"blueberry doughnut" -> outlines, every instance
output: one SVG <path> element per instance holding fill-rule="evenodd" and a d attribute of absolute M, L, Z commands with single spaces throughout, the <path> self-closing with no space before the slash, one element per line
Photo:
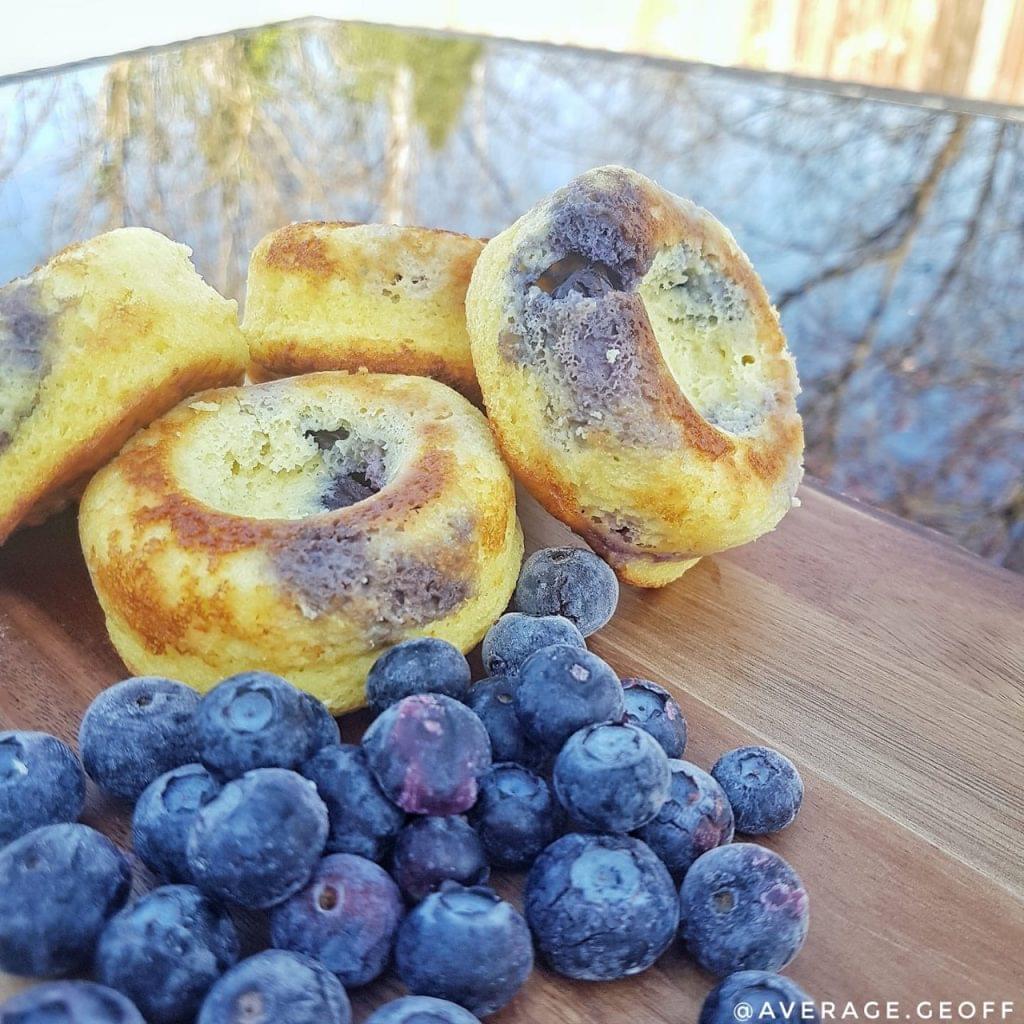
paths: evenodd
<path fill-rule="evenodd" d="M 250 343 L 250 378 L 258 381 L 322 370 L 359 370 L 427 376 L 440 380 L 479 405 L 480 399 L 465 323 L 465 296 L 470 276 L 483 245 L 480 240 L 448 231 L 403 226 L 333 222 L 296 223 L 269 234 L 255 248 L 250 263 L 243 329 Z"/>
<path fill-rule="evenodd" d="M 20 525 L 39 522 L 79 495 L 90 474 L 112 457 L 135 430 L 145 425 L 197 390 L 240 382 L 246 362 L 246 344 L 237 324 L 236 306 L 205 284 L 190 262 L 190 250 L 149 229 L 125 227 L 68 248 L 28 276 L 0 287 L 0 496 L 0 544 Z"/>
<path fill-rule="evenodd" d="M 363 704 L 366 674 L 381 651 L 412 636 L 438 636 L 466 652 L 478 642 L 512 596 L 523 548 L 512 483 L 482 414 L 450 388 L 424 377 L 326 372 L 257 385 L 204 392 L 185 402 L 136 436 L 91 482 L 80 505 L 80 531 L 85 557 L 114 645 L 133 672 L 174 677 L 203 689 L 238 671 L 263 670 L 283 676 L 340 712 Z"/>
<path fill-rule="evenodd" d="M 544 200 L 486 245 L 474 272 L 465 303 L 473 357 L 486 408 L 507 462 L 535 497 L 603 556 L 626 583 L 660 587 L 685 572 L 699 557 L 744 543 L 772 529 L 789 509 L 802 474 L 803 433 L 795 402 L 799 382 L 776 314 L 757 275 L 729 232 L 707 212 L 624 167 L 604 167 L 585 173 Z"/>

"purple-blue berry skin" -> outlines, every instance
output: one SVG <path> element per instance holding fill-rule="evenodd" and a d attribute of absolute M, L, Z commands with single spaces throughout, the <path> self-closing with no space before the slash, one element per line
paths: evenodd
<path fill-rule="evenodd" d="M 750 970 L 730 974 L 713 988 L 703 1004 L 698 1024 L 735 1024 L 739 1020 L 764 1021 L 768 1020 L 800 1022 L 800 1024 L 821 1024 L 815 1001 L 798 985 L 790 979 L 773 972 Z M 738 1014 L 736 1008 L 745 1003 L 743 1010 Z M 748 1018 L 747 1007 L 752 1011 Z"/>
<path fill-rule="evenodd" d="M 334 974 L 345 987 L 356 987 L 367 984 L 379 976 L 389 963 L 396 933 L 405 910 L 398 888 L 385 870 L 372 861 L 350 854 L 333 854 L 320 861 L 307 886 L 275 909 L 271 916 L 271 942 L 276 947 L 312 957 Z"/>
<path fill-rule="evenodd" d="M 587 829 L 610 832 L 629 832 L 641 827 L 654 817 L 668 798 L 671 785 L 671 773 L 667 756 L 654 738 L 634 725 L 609 722 L 585 727 L 572 735 L 561 750 L 555 762 L 553 777 L 554 788 L 560 802 L 572 820 Z"/>
<path fill-rule="evenodd" d="M 108 919 L 124 905 L 130 891 L 131 875 L 128 860 L 110 840 L 83 824 L 59 824 L 44 826 L 20 838 L 0 850 L 0 969 L 13 974 L 38 977 L 57 977 L 73 973 L 90 964 L 97 939 Z"/>
<path fill-rule="evenodd" d="M 459 701 L 465 701 L 471 685 L 470 666 L 461 651 L 449 642 L 437 638 L 423 637 L 404 641 L 392 647 L 375 661 L 367 677 L 366 690 L 368 704 L 379 713 L 406 697 L 426 693 L 440 693 Z"/>
<path fill-rule="evenodd" d="M 625 712 L 621 682 L 609 665 L 589 651 L 564 645 L 554 645 L 533 653 L 522 666 L 514 696 L 515 711 L 527 738 L 552 753 L 558 752 L 573 733 L 588 725 L 610 721 L 621 721 Z"/>
<path fill-rule="evenodd" d="M 231 969 L 213 985 L 202 1005 L 195 1024 L 351 1024 L 352 1015 L 348 997 L 340 981 L 317 961 L 305 956 L 282 950 L 271 949 L 244 960 Z"/>
<path fill-rule="evenodd" d="M 67 744 L 46 733 L 26 731 L 1 731 L 0 736 L 0 847 L 41 826 L 76 821 L 83 809 L 85 797 L 85 776 L 78 758 Z"/>
<path fill-rule="evenodd" d="M 687 723 L 679 705 L 666 690 L 651 681 L 637 678 L 623 679 L 626 721 L 643 729 L 655 738 L 670 758 L 681 758 L 685 749 L 687 738 Z"/>
<path fill-rule="evenodd" d="M 323 703 L 308 693 L 303 692 L 302 696 L 310 711 L 313 719 L 312 740 L 311 749 L 314 753 L 326 747 L 330 747 L 340 744 L 341 740 L 340 729 L 338 722 Z"/>
<path fill-rule="evenodd" d="M 514 870 L 526 869 L 558 835 L 562 817 L 560 808 L 546 780 L 521 765 L 510 763 L 494 764 L 482 779 L 477 803 L 470 812 L 470 821 L 478 833 L 488 860 L 496 867 Z"/>
<path fill-rule="evenodd" d="M 804 942 L 808 925 L 808 898 L 802 883 L 792 867 L 779 855 L 757 844 L 736 843 L 715 848 L 699 857 L 689 869 L 680 888 L 681 934 L 690 955 L 705 970 L 719 977 L 741 970 L 779 971 L 794 958 Z"/>
<path fill-rule="evenodd" d="M 328 811 L 311 781 L 283 768 L 256 769 L 226 784 L 214 798 L 203 805 L 193 820 L 186 845 L 187 861 L 193 880 L 204 892 L 216 899 L 254 909 L 265 909 L 283 901 L 307 884 L 324 849 L 328 832 Z"/>
<path fill-rule="evenodd" d="M 525 913 L 540 953 L 555 971 L 577 980 L 613 980 L 642 972 L 651 966 L 673 941 L 679 920 L 679 902 L 671 877 L 664 865 L 643 842 L 628 836 L 571 833 L 557 840 L 538 857 L 527 878 L 524 894 Z"/>
<path fill-rule="evenodd" d="M 387 1003 L 380 1007 L 366 1020 L 364 1024 L 480 1024 L 479 1018 L 460 1006 L 449 1001 L 426 996 L 407 996 Z"/>
<path fill-rule="evenodd" d="M 224 680 L 205 695 L 196 713 L 196 723 L 200 760 L 222 779 L 234 779 L 253 769 L 274 768 L 295 769 L 315 753 L 325 736 L 324 721 L 307 695 L 282 678 L 266 672 L 245 672 Z"/>
<path fill-rule="evenodd" d="M 104 791 L 133 802 L 153 780 L 171 769 L 197 760 L 195 713 L 200 701 L 198 693 L 181 683 L 158 677 L 138 677 L 122 681 L 101 692 L 89 706 L 80 724 L 79 747 L 86 772 Z"/>
<path fill-rule="evenodd" d="M 515 675 L 529 657 L 537 651 L 553 645 L 563 645 L 581 649 L 586 649 L 584 637 L 574 624 L 562 616 L 552 615 L 535 617 L 518 612 L 511 612 L 501 616 L 488 631 L 484 638 L 481 651 L 483 665 L 488 676 Z"/>
<path fill-rule="evenodd" d="M 465 705 L 444 694 L 411 695 L 391 706 L 376 719 L 364 735 L 363 745 L 370 768 L 386 796 L 399 807 L 410 813 L 438 815 L 460 814 L 476 801 L 478 780 L 491 763 L 490 741 L 486 730 L 478 717 Z"/>
<path fill-rule="evenodd" d="M 427 816 L 412 820 L 401 832 L 396 841 L 392 865 L 392 875 L 404 895 L 412 902 L 418 902 L 449 880 L 465 885 L 478 885 L 488 880 L 489 864 L 481 838 L 462 816 Z"/>
<path fill-rule="evenodd" d="M 211 985 L 239 959 L 239 939 L 233 922 L 225 910 L 190 885 L 171 885 L 155 889 L 112 917 L 102 932 L 96 949 L 94 972 L 100 982 L 123 993 L 141 1010 L 149 1024 L 182 1024 L 192 1021 Z"/>
<path fill-rule="evenodd" d="M 573 547 L 554 547 L 537 551 L 527 559 L 521 571 L 514 595 L 514 605 L 518 611 L 534 616 L 561 615 L 576 625 L 585 638 L 604 626 L 613 616 L 619 599 L 619 586 L 614 571 L 601 559 L 589 550 Z"/>
<path fill-rule="evenodd" d="M 526 921 L 513 906 L 487 887 L 464 887 L 449 881 L 409 912 L 400 929 L 395 951 L 396 966 L 402 980 L 413 994 L 430 996 L 454 1002 L 480 1017 L 496 1012 L 509 1003 L 524 984 L 533 968 L 533 945 Z"/>
<path fill-rule="evenodd" d="M 492 757 L 495 762 L 511 762 L 520 764 L 534 771 L 543 772 L 550 767 L 551 755 L 543 748 L 527 739 L 515 711 L 514 702 L 514 693 L 519 681 L 517 676 L 499 676 L 482 680 L 473 686 L 467 702 L 483 723 L 491 741 Z"/>
<path fill-rule="evenodd" d="M 97 983 L 86 981 L 59 981 L 37 985 L 14 996 L 0 1006 L 0 1024 L 146 1024 L 138 1009 L 122 994 Z"/>
<path fill-rule="evenodd" d="M 781 831 L 793 822 L 802 803 L 804 788 L 802 780 L 794 764 L 777 750 L 760 746 L 746 746 L 727 752 L 712 766 L 711 773 L 725 792 L 734 810 L 736 831 L 748 835 L 766 835 Z"/>
<path fill-rule="evenodd" d="M 662 860 L 674 876 L 681 877 L 698 857 L 709 850 L 732 841 L 734 833 L 733 811 L 724 792 L 712 776 L 690 762 L 670 758 L 669 764 L 672 776 L 669 797 L 654 818 L 638 830 L 637 834 Z"/>
<path fill-rule="evenodd" d="M 203 765 L 196 763 L 175 768 L 154 780 L 143 792 L 135 806 L 132 821 L 132 836 L 133 848 L 143 863 L 160 877 L 170 882 L 188 882 L 192 880 L 186 854 L 187 839 L 191 825 L 201 806 L 214 797 L 222 786 Z"/>
<path fill-rule="evenodd" d="M 346 744 L 323 748 L 301 768 L 302 774 L 315 783 L 319 794 L 328 809 L 330 826 L 326 847 L 327 853 L 349 853 L 380 862 L 390 853 L 394 840 L 406 822 L 406 814 L 385 796 L 368 765 L 365 752 L 361 747 Z"/>

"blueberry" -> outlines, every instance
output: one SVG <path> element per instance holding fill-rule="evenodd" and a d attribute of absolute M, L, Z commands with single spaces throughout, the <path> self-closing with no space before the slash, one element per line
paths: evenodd
<path fill-rule="evenodd" d="M 554 788 L 560 802 L 573 820 L 587 829 L 611 832 L 630 832 L 650 821 L 658 812 L 668 797 L 671 784 L 669 762 L 663 750 L 649 734 L 635 726 L 623 723 L 603 723 L 583 728 L 570 737 L 556 759 L 553 776 Z"/>
<path fill-rule="evenodd" d="M 672 778 L 669 797 L 654 818 L 636 833 L 662 860 L 674 875 L 681 876 L 698 857 L 709 850 L 732 841 L 734 829 L 732 810 L 724 792 L 712 776 L 690 762 L 674 759 L 669 761 Z"/>
<path fill-rule="evenodd" d="M 571 547 L 557 547 L 539 550 L 528 558 L 522 568 L 514 595 L 514 604 L 519 611 L 534 616 L 561 615 L 576 625 L 585 638 L 604 626 L 613 616 L 619 598 L 619 585 L 614 572 L 602 559 L 587 549 Z"/>
<path fill-rule="evenodd" d="M 132 840 L 135 851 L 143 862 L 160 877 L 172 882 L 188 882 L 192 880 L 186 857 L 186 848 L 189 829 L 200 807 L 218 792 L 220 784 L 202 764 L 188 764 L 174 769 L 155 779 L 143 792 L 135 806 L 132 822 Z"/>
<path fill-rule="evenodd" d="M 574 624 L 564 617 L 554 615 L 536 617 L 514 612 L 502 615 L 486 634 L 482 646 L 482 659 L 485 670 L 489 676 L 517 674 L 530 655 L 543 648 L 558 644 L 584 650 L 586 646 L 583 636 Z"/>
<path fill-rule="evenodd" d="M 547 781 L 518 764 L 500 763 L 494 765 L 481 780 L 478 801 L 470 813 L 470 820 L 477 831 L 489 861 L 498 868 L 523 869 L 529 866 L 541 851 L 555 839 L 560 825 L 561 814 Z"/>
<path fill-rule="evenodd" d="M 0 969 L 15 974 L 42 977 L 53 977 L 71 973 L 89 964 L 97 938 L 109 917 L 124 905 L 130 891 L 130 869 L 126 857 L 105 836 L 82 824 L 57 824 L 42 827 L 16 840 L 0 851 Z"/>
<path fill-rule="evenodd" d="M 412 993 L 450 1000 L 482 1017 L 495 1012 L 509 1003 L 525 982 L 533 967 L 532 941 L 526 922 L 515 908 L 487 887 L 465 887 L 448 881 L 440 891 L 429 896 L 409 913 L 400 928 L 394 956 L 400 977 Z"/>
<path fill-rule="evenodd" d="M 239 939 L 232 920 L 225 911 L 191 885 L 172 885 L 157 888 L 111 918 L 102 932 L 95 954 L 95 973 L 98 980 L 129 997 L 142 1012 L 149 1024 L 182 1024 L 193 1019 L 210 987 L 239 957 Z"/>
<path fill-rule="evenodd" d="M 468 809 L 476 801 L 478 777 L 489 767 L 491 759 L 489 738 L 479 718 L 466 706 L 442 694 L 422 694 L 407 697 L 390 707 L 373 722 L 363 738 L 363 746 L 371 769 L 385 794 L 397 805 L 408 812 L 441 815 L 458 814 Z"/>
<path fill-rule="evenodd" d="M 525 913 L 540 951 L 553 969 L 571 978 L 583 980 L 612 980 L 641 972 L 651 966 L 672 941 L 678 924 L 679 902 L 668 870 L 643 842 L 627 836 L 571 833 L 557 840 L 540 855 L 528 875 L 524 893 Z"/>
<path fill-rule="evenodd" d="M 368 765 L 365 752 L 360 746 L 338 745 L 322 749 L 300 769 L 303 775 L 313 781 L 328 810 L 330 826 L 326 848 L 328 853 L 350 853 L 379 862 L 387 856 L 406 819 L 405 813 L 385 797 Z"/>
<path fill-rule="evenodd" d="M 245 672 L 226 679 L 204 696 L 196 714 L 196 726 L 200 758 L 207 767 L 225 779 L 236 778 L 253 769 L 273 767 L 295 769 L 310 757 L 322 742 L 325 732 L 323 719 L 308 696 L 280 677 L 264 672 Z"/>
<path fill-rule="evenodd" d="M 85 792 L 85 777 L 79 760 L 69 746 L 55 737 L 42 732 L 4 731 L 0 733 L 0 847 L 40 826 L 77 820 L 84 806 Z"/>
<path fill-rule="evenodd" d="M 736 1020 L 747 1019 L 757 1022 L 768 1020 L 802 1022 L 809 1024 L 820 1024 L 820 1017 L 815 1003 L 800 986 L 790 979 L 771 972 L 756 970 L 750 970 L 730 974 L 711 990 L 704 1002 L 698 1024 L 735 1024 Z M 740 1013 L 735 1012 L 741 1004 L 745 1004 Z M 752 1014 L 747 1016 L 747 1006 Z"/>
<path fill-rule="evenodd" d="M 718 847 L 700 856 L 689 869 L 680 888 L 682 936 L 690 954 L 704 970 L 719 976 L 747 969 L 776 971 L 790 962 L 802 946 L 808 926 L 808 904 L 806 890 L 789 864 L 777 854 L 756 844 L 737 843 Z"/>
<path fill-rule="evenodd" d="M 14 996 L 0 1006 L 0 1024 L 147 1024 L 136 1007 L 122 994 L 102 985 L 87 981 L 58 981 L 35 986 Z"/>
<path fill-rule="evenodd" d="M 471 673 L 467 660 L 460 650 L 448 642 L 438 638 L 424 637 L 404 641 L 392 647 L 376 660 L 367 676 L 366 689 L 368 704 L 379 713 L 408 696 L 426 693 L 440 693 L 459 701 L 464 701 L 471 685 Z"/>
<path fill-rule="evenodd" d="M 493 760 L 497 762 L 514 762 L 536 771 L 545 771 L 550 763 L 550 754 L 541 747 L 527 739 L 515 711 L 514 702 L 514 692 L 518 685 L 518 676 L 497 676 L 474 684 L 467 703 L 482 721 L 490 738 Z"/>
<path fill-rule="evenodd" d="M 626 717 L 626 721 L 643 729 L 655 738 L 670 758 L 682 758 L 687 740 L 687 723 L 678 704 L 666 690 L 649 680 L 630 678 L 622 680 Z"/>
<path fill-rule="evenodd" d="M 464 1008 L 448 1001 L 425 996 L 407 996 L 387 1003 L 380 1007 L 366 1020 L 364 1024 L 480 1024 L 479 1019 Z"/>
<path fill-rule="evenodd" d="M 734 810 L 736 831 L 750 835 L 765 835 L 779 831 L 792 823 L 802 803 L 804 789 L 802 780 L 794 764 L 778 751 L 761 746 L 747 746 L 730 751 L 723 755 L 710 770 L 725 792 Z"/>
<path fill-rule="evenodd" d="M 588 651 L 565 645 L 555 645 L 538 651 L 529 657 L 520 670 L 520 681 L 514 695 L 514 704 L 517 716 L 528 739 L 552 752 L 558 752 L 572 734 L 587 725 L 609 721 L 621 721 L 624 714 L 623 692 L 620 682 L 612 669 L 600 658 Z"/>
<path fill-rule="evenodd" d="M 134 801 L 156 777 L 174 768 L 197 760 L 195 712 L 201 698 L 195 691 L 181 683 L 158 677 L 136 677 L 116 684 L 100 693 L 89 706 L 80 725 L 79 746 L 86 771 L 102 789 L 118 797 Z"/>
<path fill-rule="evenodd" d="M 216 796 L 201 807 L 190 827 L 186 848 L 188 867 L 197 885 L 213 897 L 251 908 L 264 909 L 289 898 L 307 883 L 323 851 L 328 833 L 328 812 L 313 783 L 290 771 L 278 768 L 257 769 L 225 785 Z"/>
<path fill-rule="evenodd" d="M 323 748 L 337 745 L 341 742 L 340 729 L 337 721 L 325 705 L 311 695 L 304 692 L 301 696 L 307 705 L 313 717 L 313 741 L 311 751 L 316 752 Z"/>
<path fill-rule="evenodd" d="M 403 894 L 412 902 L 420 901 L 443 884 L 449 879 L 465 885 L 475 885 L 488 881 L 489 868 L 483 844 L 479 835 L 462 816 L 427 816 L 412 820 L 400 833 L 396 842 L 391 872 Z"/>
<path fill-rule="evenodd" d="M 274 946 L 310 956 L 321 963 L 346 986 L 363 986 L 380 975 L 388 964 L 394 940 L 404 909 L 398 888 L 385 870 L 372 861 L 350 854 L 333 854 L 320 861 L 309 882 L 304 888 L 274 910 L 271 917 L 271 941 Z"/>
<path fill-rule="evenodd" d="M 347 994 L 338 979 L 314 959 L 282 950 L 267 950 L 236 965 L 214 984 L 203 1003 L 195 1024 L 351 1024 L 351 1009 Z"/>

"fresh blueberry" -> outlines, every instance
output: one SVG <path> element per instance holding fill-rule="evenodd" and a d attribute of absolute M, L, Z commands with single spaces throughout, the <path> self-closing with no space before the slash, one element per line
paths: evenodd
<path fill-rule="evenodd" d="M 459 701 L 464 701 L 471 685 L 471 674 L 469 664 L 461 651 L 447 641 L 431 637 L 422 637 L 404 641 L 392 647 L 375 661 L 367 677 L 366 690 L 368 703 L 376 712 L 382 712 L 405 697 L 426 693 L 440 693 Z"/>
<path fill-rule="evenodd" d="M 328 809 L 330 825 L 326 849 L 330 853 L 350 853 L 379 862 L 387 856 L 406 819 L 405 813 L 385 797 L 368 765 L 365 752 L 360 746 L 338 745 L 323 748 L 301 768 L 302 774 L 315 783 L 319 794 Z"/>
<path fill-rule="evenodd" d="M 466 888 L 453 882 L 448 882 L 409 912 L 399 931 L 394 957 L 400 977 L 412 993 L 449 1000 L 482 1017 L 500 1010 L 515 996 L 531 972 L 533 964 L 533 947 L 527 923 L 515 908 L 487 887 Z"/>
<path fill-rule="evenodd" d="M 672 775 L 670 794 L 656 816 L 637 832 L 637 837 L 647 843 L 666 865 L 671 873 L 680 877 L 701 854 L 732 841 L 734 831 L 733 812 L 724 792 L 712 776 L 690 762 L 672 759 L 669 764 Z"/>
<path fill-rule="evenodd" d="M 514 692 L 518 684 L 518 676 L 498 676 L 480 681 L 472 687 L 468 700 L 469 707 L 476 713 L 483 723 L 491 741 L 492 757 L 494 761 L 518 763 L 535 771 L 544 771 L 549 767 L 551 755 L 541 747 L 527 739 L 515 711 L 514 702 Z"/>
<path fill-rule="evenodd" d="M 123 994 L 90 981 L 59 981 L 41 984 L 17 994 L 0 1006 L 0 1024 L 147 1024 L 136 1008 Z"/>
<path fill-rule="evenodd" d="M 190 827 L 186 848 L 188 867 L 196 884 L 212 897 L 250 908 L 264 909 L 283 901 L 306 885 L 324 849 L 328 832 L 328 812 L 313 783 L 290 771 L 278 768 L 256 769 L 225 785 L 215 797 L 201 806 Z"/>
<path fill-rule="evenodd" d="M 772 851 L 755 844 L 738 843 L 717 847 L 699 857 L 686 873 L 680 891 L 682 935 L 690 955 L 704 969 L 718 977 L 740 970 L 778 971 L 793 959 L 805 940 L 808 923 L 808 896 L 798 876 L 784 859 Z"/>
<path fill-rule="evenodd" d="M 527 868 L 542 850 L 554 840 L 559 831 L 561 812 L 548 784 L 544 779 L 520 765 L 509 763 L 494 764 L 481 780 L 478 801 L 470 813 L 470 820 L 478 833 L 488 860 L 497 867 L 517 870 Z"/>
<path fill-rule="evenodd" d="M 213 985 L 202 1005 L 195 1024 L 351 1024 L 351 1007 L 345 990 L 336 977 L 315 960 L 292 952 L 271 949 L 244 960 L 231 969 Z"/>
<path fill-rule="evenodd" d="M 59 824 L 44 826 L 12 842 L 0 852 L 0 968 L 13 974 L 52 978 L 71 973 L 90 963 L 96 940 L 109 917 L 122 907 L 129 894 L 131 878 L 128 860 L 107 838 L 83 824 Z"/>
<path fill-rule="evenodd" d="M 191 885 L 172 885 L 157 888 L 111 918 L 102 932 L 95 954 L 96 979 L 129 997 L 142 1012 L 149 1024 L 183 1024 L 193 1019 L 210 987 L 239 957 L 239 938 L 229 914 Z"/>
<path fill-rule="evenodd" d="M 790 979 L 775 973 L 757 970 L 750 970 L 730 974 L 711 990 L 704 1002 L 698 1024 L 736 1024 L 737 1020 L 768 1021 L 791 1021 L 806 1024 L 820 1024 L 820 1017 L 815 1003 L 800 986 Z M 752 1014 L 747 1016 L 748 1006 Z M 736 1012 L 742 1003 L 743 1009 Z"/>
<path fill-rule="evenodd" d="M 195 713 L 201 699 L 195 691 L 181 683 L 158 677 L 136 677 L 117 683 L 100 693 L 89 706 L 80 725 L 79 746 L 86 771 L 102 789 L 118 797 L 134 801 L 155 778 L 171 769 L 197 760 Z"/>
<path fill-rule="evenodd" d="M 588 651 L 565 645 L 555 645 L 536 652 L 527 659 L 520 671 L 520 682 L 514 693 L 515 711 L 528 739 L 552 752 L 558 752 L 572 734 L 587 725 L 610 721 L 621 721 L 624 714 L 623 691 L 617 676 L 607 663 Z"/>
<path fill-rule="evenodd" d="M 489 878 L 489 867 L 481 838 L 462 816 L 428 816 L 412 820 L 401 832 L 396 841 L 391 873 L 402 892 L 410 901 L 417 902 L 439 888 L 444 881 L 452 880 L 465 885 L 481 884 Z"/>
<path fill-rule="evenodd" d="M 404 909 L 398 888 L 385 870 L 372 861 L 350 854 L 333 854 L 320 861 L 308 885 L 274 910 L 271 917 L 271 941 L 274 946 L 310 956 L 321 963 L 347 987 L 363 986 L 378 977 L 388 964 L 395 937 Z"/>
<path fill-rule="evenodd" d="M 573 547 L 554 547 L 537 551 L 527 559 L 521 571 L 514 595 L 514 604 L 519 611 L 534 616 L 559 615 L 573 621 L 585 638 L 603 627 L 613 616 L 619 597 L 619 585 L 614 572 L 603 560 L 589 550 Z"/>
<path fill-rule="evenodd" d="M 154 780 L 143 792 L 135 806 L 132 822 L 132 840 L 134 849 L 142 861 L 160 877 L 172 882 L 188 882 L 192 880 L 186 857 L 186 848 L 189 830 L 200 807 L 218 792 L 220 785 L 202 764 L 188 764 L 172 770 Z"/>
<path fill-rule="evenodd" d="M 0 847 L 40 826 L 77 820 L 84 806 L 85 792 L 85 776 L 79 760 L 69 746 L 53 736 L 40 732 L 18 731 L 2 731 L 0 735 Z"/>
<path fill-rule="evenodd" d="M 330 747 L 341 743 L 340 729 L 337 721 L 326 706 L 311 695 L 304 692 L 302 696 L 313 717 L 313 741 L 311 751 L 316 752 L 325 747 Z"/>
<path fill-rule="evenodd" d="M 501 616 L 487 632 L 482 645 L 482 659 L 485 670 L 489 676 L 506 675 L 516 675 L 529 656 L 541 649 L 554 645 L 562 645 L 585 650 L 586 645 L 582 634 L 574 624 L 564 617 L 555 615 L 536 617 L 513 611 Z"/>
<path fill-rule="evenodd" d="M 656 815 L 668 797 L 671 785 L 671 774 L 668 758 L 653 737 L 638 727 L 624 723 L 603 723 L 585 727 L 571 736 L 556 758 L 553 775 L 554 788 L 560 802 L 574 821 L 586 828 L 605 832 L 629 832 L 641 827 Z"/>
<path fill-rule="evenodd" d="M 682 758 L 687 740 L 687 723 L 678 704 L 666 690 L 651 681 L 637 678 L 630 678 L 622 680 L 626 717 L 626 721 L 643 729 L 655 738 L 670 758 Z"/>
<path fill-rule="evenodd" d="M 583 980 L 612 980 L 641 972 L 652 965 L 673 940 L 679 919 L 679 902 L 668 870 L 643 842 L 627 836 L 571 833 L 557 840 L 542 853 L 528 874 L 524 894 L 525 913 L 538 947 L 552 968 L 567 977 Z"/>
<path fill-rule="evenodd" d="M 382 789 L 389 799 L 407 812 L 440 815 L 458 814 L 468 809 L 476 800 L 478 779 L 491 763 L 489 737 L 479 718 L 463 704 L 442 694 L 421 694 L 407 697 L 390 707 L 374 721 L 364 736 L 363 745 L 369 765 Z"/>
<path fill-rule="evenodd" d="M 253 769 L 273 767 L 295 769 L 311 756 L 322 742 L 325 732 L 323 719 L 308 696 L 280 677 L 264 672 L 245 672 L 226 679 L 204 696 L 196 714 L 196 722 L 200 759 L 212 771 L 226 779 L 236 778 Z"/>
<path fill-rule="evenodd" d="M 761 746 L 747 746 L 730 751 L 723 755 L 710 770 L 725 792 L 734 810 L 736 831 L 750 835 L 765 835 L 785 829 L 795 819 L 802 802 L 804 789 L 802 780 L 794 764 L 778 751 Z"/>
<path fill-rule="evenodd" d="M 480 1024 L 479 1019 L 464 1008 L 448 1001 L 425 996 L 407 996 L 387 1003 L 380 1007 L 366 1020 L 364 1024 Z"/>

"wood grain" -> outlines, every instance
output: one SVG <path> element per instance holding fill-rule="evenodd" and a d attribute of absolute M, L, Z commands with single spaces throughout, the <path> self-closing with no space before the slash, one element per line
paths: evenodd
<path fill-rule="evenodd" d="M 744 549 L 706 560 L 674 585 L 660 592 L 625 591 L 616 618 L 591 644 L 623 674 L 646 675 L 672 688 L 691 722 L 688 756 L 707 766 L 726 748 L 757 740 L 780 747 L 799 763 L 808 795 L 796 824 L 767 843 L 790 859 L 810 892 L 812 923 L 806 947 L 788 971 L 820 1000 L 902 1000 L 909 1014 L 918 1000 L 1021 1000 L 1024 939 L 1024 741 L 1024 579 L 988 565 L 934 535 L 909 528 L 812 486 L 804 487 L 803 504 L 774 535 Z M 79 717 L 96 691 L 125 674 L 107 639 L 81 560 L 70 513 L 16 537 L 0 553 L 0 728 L 32 726 L 73 739 Z M 710 982 L 675 949 L 641 978 L 610 984 L 569 983 L 540 969 L 512 1005 L 492 1020 L 576 1024 L 678 1024 L 694 1020 Z M 566 541 L 565 530 L 524 497 L 520 510 L 531 547 Z M 126 811 L 91 790 L 85 819 L 125 841 Z M 356 995 L 357 1019 L 401 985 L 390 978 Z M 344 723 L 346 734 L 357 737 L 366 717 L 358 714 Z M 518 899 L 518 879 L 501 878 L 499 888 Z M 0 976 L 0 997 L 24 983 Z"/>

